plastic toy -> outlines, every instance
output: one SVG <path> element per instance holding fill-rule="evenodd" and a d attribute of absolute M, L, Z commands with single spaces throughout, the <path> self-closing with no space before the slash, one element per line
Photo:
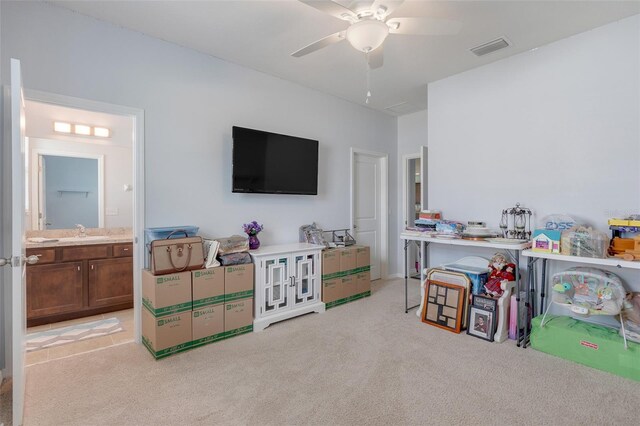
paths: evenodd
<path fill-rule="evenodd" d="M 619 277 L 607 271 L 588 267 L 576 267 L 552 275 L 552 302 L 569 310 L 575 314 L 584 316 L 599 315 L 619 316 L 622 323 L 622 317 L 621 313 L 626 293 Z M 545 318 L 551 306 L 551 302 L 545 311 L 541 324 L 543 328 Z M 624 342 L 627 348 L 626 336 Z"/>
<path fill-rule="evenodd" d="M 562 232 L 557 230 L 536 229 L 534 233 L 532 240 L 532 251 L 538 252 L 549 253 L 560 253 L 560 246 L 561 236 Z"/>

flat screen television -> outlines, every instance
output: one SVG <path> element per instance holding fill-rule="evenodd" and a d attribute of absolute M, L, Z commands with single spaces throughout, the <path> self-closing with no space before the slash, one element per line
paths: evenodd
<path fill-rule="evenodd" d="M 233 138 L 232 192 L 237 193 L 299 194 L 306 195 L 317 195 L 318 171 L 318 141 L 234 126 L 232 134 Z"/>

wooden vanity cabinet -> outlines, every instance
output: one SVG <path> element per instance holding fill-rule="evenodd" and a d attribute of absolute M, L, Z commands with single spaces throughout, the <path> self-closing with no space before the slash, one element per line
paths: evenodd
<path fill-rule="evenodd" d="M 84 306 L 83 295 L 82 262 L 68 262 L 66 263 L 50 264 L 27 268 L 26 275 L 27 291 L 27 318 L 45 316 L 82 310 Z"/>
<path fill-rule="evenodd" d="M 39 263 L 27 266 L 26 278 L 27 326 L 34 326 L 129 308 L 133 307 L 133 245 L 129 243 L 118 243 L 26 249 L 28 255 L 39 255 Z"/>
<path fill-rule="evenodd" d="M 120 257 L 120 258 L 97 260 L 89 261 L 89 268 L 88 285 L 89 293 L 89 306 L 96 307 L 117 305 L 133 301 L 133 288 L 132 284 L 133 272 L 133 262 L 131 257 Z"/>

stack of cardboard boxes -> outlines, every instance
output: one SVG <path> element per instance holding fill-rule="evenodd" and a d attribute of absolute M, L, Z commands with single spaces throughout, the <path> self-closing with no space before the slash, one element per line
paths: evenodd
<path fill-rule="evenodd" d="M 327 309 L 365 297 L 370 296 L 371 292 L 370 281 L 370 250 L 368 246 L 354 245 L 348 247 L 323 250 L 322 259 L 322 299 Z"/>
<path fill-rule="evenodd" d="M 251 331 L 253 327 L 253 293 L 254 283 L 253 264 L 243 264 L 162 275 L 153 275 L 146 269 L 142 274 L 143 309 L 142 314 L 142 336 L 143 343 L 156 359 L 162 358 L 189 349 Z"/>

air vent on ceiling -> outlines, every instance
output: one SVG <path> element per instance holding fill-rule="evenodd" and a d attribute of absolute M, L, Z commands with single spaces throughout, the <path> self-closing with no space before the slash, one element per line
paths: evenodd
<path fill-rule="evenodd" d="M 486 43 L 476 47 L 469 49 L 477 56 L 483 56 L 496 51 L 507 47 L 511 44 L 504 38 L 499 38 Z"/>
<path fill-rule="evenodd" d="M 400 102 L 402 103 L 395 104 L 385 108 L 385 110 L 400 115 L 418 111 L 421 109 L 417 106 L 407 102 Z"/>

